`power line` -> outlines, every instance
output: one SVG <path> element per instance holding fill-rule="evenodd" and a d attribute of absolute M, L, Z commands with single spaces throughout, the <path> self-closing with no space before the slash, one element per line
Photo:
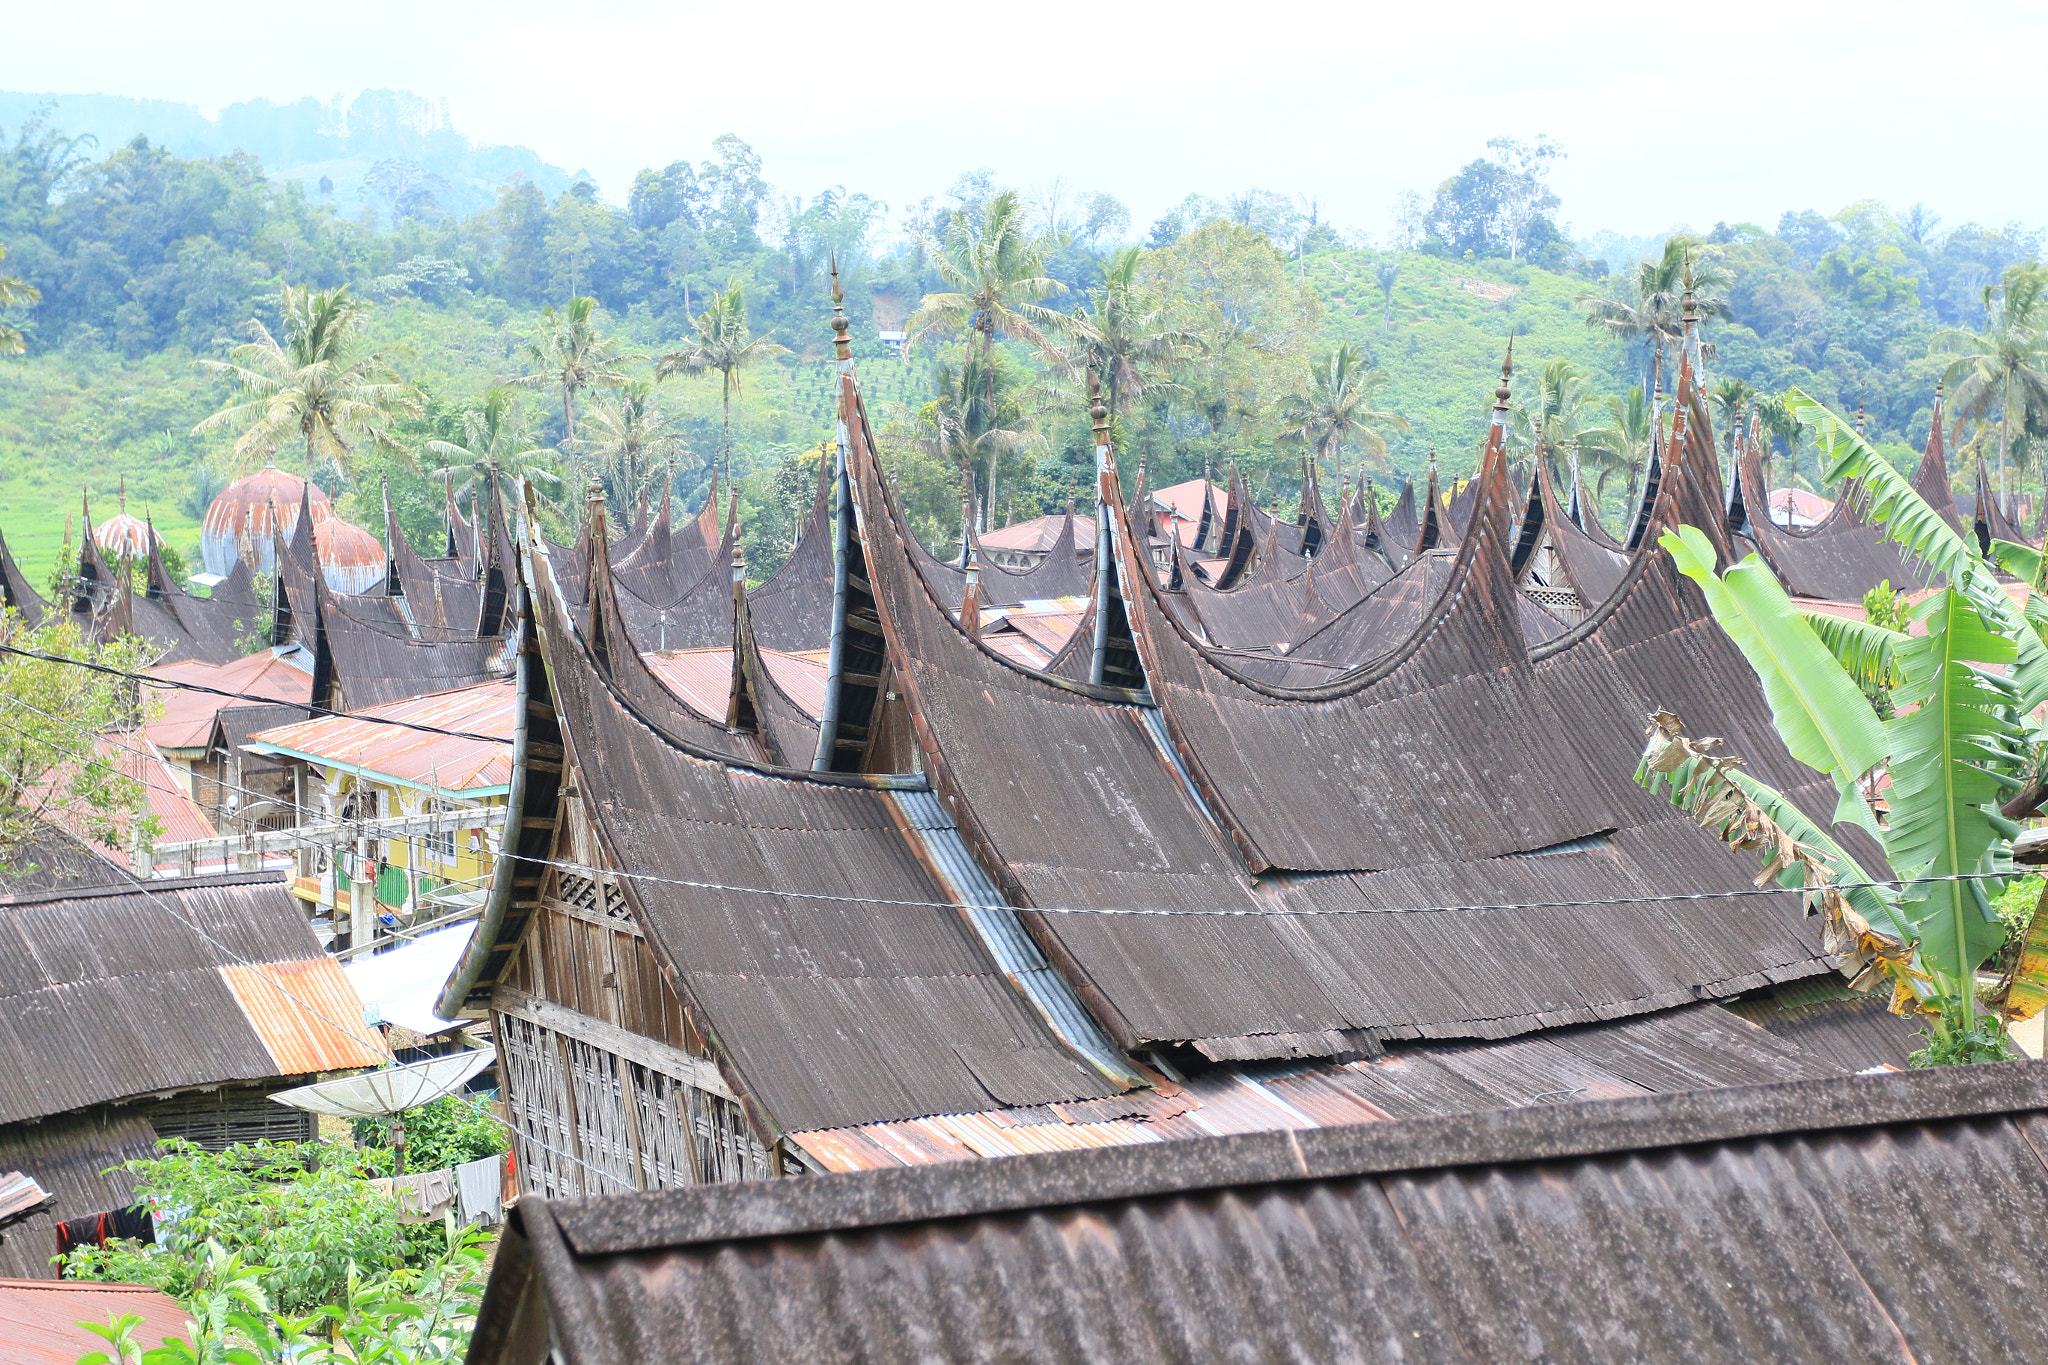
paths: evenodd
<path fill-rule="evenodd" d="M 228 699 L 272 705 L 292 706 L 306 711 L 311 718 L 337 717 L 353 721 L 402 728 L 435 735 L 501 745 L 511 743 L 508 737 L 445 729 L 425 724 L 357 713 L 335 711 L 324 707 L 254 694 L 235 692 L 195 683 L 166 679 L 116 668 L 96 662 L 24 649 L 0 642 L 0 652 L 44 662 L 64 664 L 162 689 L 180 689 Z"/>
<path fill-rule="evenodd" d="M 567 860 L 522 854 L 501 848 L 492 857 L 569 872 L 593 879 L 608 877 L 688 889 L 778 897 L 793 900 L 924 909 L 1021 911 L 1066 915 L 1126 915 L 1158 917 L 1253 918 L 1301 918 L 1401 914 L 1487 913 L 1730 900 L 1762 895 L 1806 894 L 1819 888 L 1769 886 L 1730 891 L 1671 893 L 1573 900 L 1467 905 L 1396 907 L 1105 907 L 1049 906 L 878 898 L 769 887 L 754 887 L 597 867 Z M 1829 883 L 1836 890 L 1880 889 L 1983 880 L 2008 880 L 2028 873 L 1958 873 L 1931 877 Z M 148 759 L 156 757 L 16 699 L 11 700 L 39 714 Z M 220 786 L 276 803 L 276 797 L 221 781 Z M 302 814 L 315 808 L 287 800 L 281 804 Z"/>

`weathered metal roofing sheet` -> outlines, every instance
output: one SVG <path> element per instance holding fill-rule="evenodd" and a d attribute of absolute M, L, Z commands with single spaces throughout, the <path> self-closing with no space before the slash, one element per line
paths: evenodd
<path fill-rule="evenodd" d="M 220 969 L 239 1007 L 276 1065 L 276 1075 L 291 1076 L 375 1066 L 390 1059 L 365 1023 L 362 1003 L 338 961 L 324 957 L 255 965 L 225 964 Z"/>
<path fill-rule="evenodd" d="M 2048 1329 L 2048 1310 L 2031 1275 L 2036 1228 L 2048 1222 L 2047 1075 L 2029 1063 L 1701 1091 L 1311 1131 L 1254 1134 L 1175 1148 L 1170 1162 L 1148 1147 L 1121 1147 L 858 1174 L 835 1180 L 519 1205 L 494 1267 L 471 1359 L 476 1365 L 533 1360 L 545 1339 L 572 1365 L 651 1360 L 873 1362 L 977 1358 L 999 1343 L 1005 1359 L 1404 1361 L 2026 1360 Z"/>
<path fill-rule="evenodd" d="M 8 1365 L 71 1365 L 79 1358 L 106 1345 L 105 1339 L 87 1330 L 81 1323 L 100 1325 L 131 1314 L 141 1319 L 133 1339 L 158 1350 L 168 1338 L 189 1344 L 189 1317 L 183 1305 L 153 1287 L 129 1284 L 17 1279 L 0 1281 L 0 1361 Z"/>
<path fill-rule="evenodd" d="M 187 689 L 190 683 L 222 691 L 269 698 L 281 702 L 307 703 L 311 696 L 312 679 L 309 671 L 271 649 L 266 648 L 226 664 L 187 661 L 156 666 L 147 673 L 171 685 L 151 689 L 149 695 L 159 700 L 161 711 L 142 731 L 160 750 L 205 750 L 218 712 L 238 705 L 234 700 Z"/>
<path fill-rule="evenodd" d="M 323 717 L 257 733 L 248 742 L 258 752 L 286 755 L 412 787 L 471 797 L 504 792 L 510 780 L 514 690 L 510 680 L 494 680 L 400 701 L 359 708 L 348 715 Z M 406 727 L 423 726 L 470 735 L 503 736 L 502 740 L 459 738 Z"/>
<path fill-rule="evenodd" d="M 22 898 L 0 909 L 0 1055 L 18 1060 L 0 1071 L 0 1124 L 160 1091 L 293 1074 L 291 1065 L 317 1056 L 321 1068 L 372 1064 L 375 1054 L 347 1049 L 325 1036 L 330 1028 L 361 1029 L 361 1005 L 320 949 L 297 902 L 276 879 L 254 875 L 197 879 Z M 245 963 L 268 967 L 272 990 L 237 989 L 227 969 L 245 970 Z M 292 977 L 294 965 L 311 977 L 303 993 Z"/>

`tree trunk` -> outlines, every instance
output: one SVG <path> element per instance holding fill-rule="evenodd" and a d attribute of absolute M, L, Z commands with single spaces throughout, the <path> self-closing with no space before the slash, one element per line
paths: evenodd
<path fill-rule="evenodd" d="M 572 384 L 564 384 L 563 391 L 565 414 L 566 441 L 568 450 L 574 451 L 576 442 L 576 426 L 575 403 L 576 386 Z"/>

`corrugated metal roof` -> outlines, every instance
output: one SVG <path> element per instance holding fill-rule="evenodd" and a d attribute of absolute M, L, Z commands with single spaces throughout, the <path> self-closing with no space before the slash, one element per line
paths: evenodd
<path fill-rule="evenodd" d="M 220 969 L 244 1015 L 275 1062 L 277 1075 L 292 1076 L 378 1065 L 391 1059 L 386 1051 L 372 1043 L 376 1036 L 363 1020 L 363 1004 L 339 964 L 330 957 L 249 966 L 225 964 Z"/>
<path fill-rule="evenodd" d="M 150 676 L 179 684 L 195 684 L 223 691 L 260 696 L 283 702 L 307 703 L 311 700 L 312 677 L 290 657 L 268 648 L 221 666 L 193 660 L 161 665 L 148 670 Z M 142 731 L 161 750 L 205 750 L 218 711 L 237 705 L 232 700 L 179 687 L 166 687 L 150 693 L 160 699 L 161 715 Z"/>
<path fill-rule="evenodd" d="M 1013 1104 L 1105 1096 L 1116 1089 L 1065 1047 L 1004 973 L 961 914 L 924 905 L 949 899 L 916 852 L 887 796 L 876 790 L 756 773 L 687 753 L 663 740 L 621 705 L 543 595 L 536 606 L 555 704 L 576 759 L 577 784 L 607 846 L 632 870 L 674 880 L 624 882 L 639 923 L 675 970 L 684 998 L 710 1022 L 743 1091 L 783 1128 L 804 1129 Z M 726 886 L 776 889 L 773 895 L 675 885 L 713 870 Z"/>
<path fill-rule="evenodd" d="M 1413 1048 L 1347 1064 L 1264 1063 L 1220 1065 L 1161 1095 L 1130 1096 L 1083 1107 L 1049 1106 L 974 1115 L 978 1125 L 1021 1132 L 966 1149 L 976 1155 L 1014 1155 L 1059 1147 L 1351 1125 L 1393 1119 L 1839 1075 L 1885 1063 L 1889 1049 L 1843 1049 L 1840 1055 L 1811 1052 L 1713 1005 L 1695 1005 L 1668 1012 L 1496 1042 L 1460 1046 Z M 933 1119 L 795 1134 L 792 1138 L 832 1171 L 874 1169 L 963 1158 L 967 1154 L 910 1140 L 932 1131 Z M 1086 1137 L 1069 1139 L 1037 1129 L 1087 1127 Z M 1104 1105 L 1122 1106 L 1129 1113 L 1108 1119 L 1095 1112 Z"/>
<path fill-rule="evenodd" d="M 652 1360 L 921 1362 L 934 1359 L 1091 1360 L 1485 1361 L 2032 1360 L 2048 1325 L 2033 1267 L 2047 1211 L 2048 1074 L 2028 1063 L 1714 1090 L 1218 1140 L 1173 1152 L 1111 1147 L 724 1190 L 718 1187 L 577 1201 L 521 1201 L 483 1303 L 472 1362 L 526 1361 L 543 1332 L 570 1365 Z"/>
<path fill-rule="evenodd" d="M 265 1041 L 275 1039 L 287 1062 L 319 1059 L 319 1068 L 368 1063 L 338 1060 L 336 1049 L 309 1044 L 306 1056 L 287 1043 L 295 1028 L 318 1039 L 319 1024 L 291 1020 L 296 1007 L 245 989 L 265 1022 L 260 1033 L 224 969 L 244 964 L 306 964 L 312 1008 L 344 1028 L 361 1022 L 361 1007 L 338 970 L 321 951 L 299 904 L 276 879 L 245 876 L 206 878 L 26 898 L 0 909 L 0 1055 L 17 1060 L 0 1071 L 0 1123 L 36 1118 L 150 1093 L 293 1074 Z M 279 971 L 271 980 L 288 983 L 291 974 Z"/>
<path fill-rule="evenodd" d="M 350 715 L 322 717 L 252 735 L 247 747 L 257 752 L 280 754 L 409 786 L 471 797 L 503 793 L 510 782 L 514 692 L 510 680 L 484 682 L 406 700 L 359 708 Z M 502 742 L 450 737 L 377 721 L 396 721 L 471 734 L 505 737 Z"/>
<path fill-rule="evenodd" d="M 7 1365 L 70 1365 L 86 1353 L 107 1348 L 105 1340 L 78 1324 L 88 1322 L 103 1326 L 119 1317 L 132 1314 L 142 1318 L 133 1339 L 157 1350 L 167 1338 L 189 1343 L 187 1312 L 174 1298 L 146 1285 L 16 1279 L 0 1281 L 0 1361 Z"/>
<path fill-rule="evenodd" d="M 723 724 L 731 688 L 732 648 L 728 645 L 643 653 L 646 664 L 671 691 L 707 718 Z M 761 647 L 758 651 L 773 680 L 803 712 L 815 720 L 823 709 L 827 670 L 824 660 Z"/>

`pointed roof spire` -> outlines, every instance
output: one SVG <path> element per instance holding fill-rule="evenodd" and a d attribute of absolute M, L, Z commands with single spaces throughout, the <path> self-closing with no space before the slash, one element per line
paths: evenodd
<path fill-rule="evenodd" d="M 1511 330 L 1508 339 L 1505 353 L 1501 368 L 1501 382 L 1495 393 L 1493 426 L 1504 427 L 1506 422 L 1509 402 L 1511 395 L 1510 383 L 1513 370 L 1513 346 L 1514 336 Z"/>
<path fill-rule="evenodd" d="M 848 334 L 850 325 L 843 308 L 843 290 L 837 268 L 835 248 L 829 255 L 829 268 L 833 306 L 833 317 L 830 324 L 834 335 L 835 357 L 842 371 L 850 369 L 852 359 L 850 338 Z"/>

